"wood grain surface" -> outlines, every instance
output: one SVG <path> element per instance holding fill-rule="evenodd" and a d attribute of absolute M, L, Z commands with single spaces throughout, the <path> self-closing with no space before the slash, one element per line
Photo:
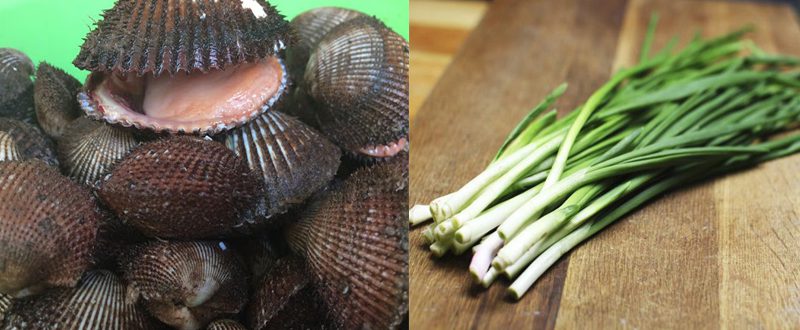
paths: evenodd
<path fill-rule="evenodd" d="M 410 321 L 411 329 L 668 328 L 800 328 L 800 156 L 792 156 L 723 178 L 701 182 L 668 194 L 608 228 L 558 262 L 518 303 L 506 298 L 507 281 L 499 281 L 486 291 L 472 284 L 467 271 L 469 256 L 432 258 L 420 236 L 421 227 L 413 229 L 411 242 Z M 656 50 L 675 34 L 687 41 L 696 31 L 714 36 L 751 23 L 757 30 L 748 36 L 767 51 L 800 55 L 800 24 L 789 6 L 746 2 L 613 0 L 609 1 L 573 0 L 559 1 L 496 0 L 411 122 L 411 203 L 424 203 L 456 189 L 481 171 L 522 116 L 550 90 L 565 80 L 571 84 L 568 92 L 555 104 L 562 114 L 580 104 L 618 68 L 631 64 L 637 55 L 651 13 L 657 10 L 661 17 L 655 44 Z"/>
<path fill-rule="evenodd" d="M 467 37 L 483 16 L 488 6 L 487 1 L 439 0 L 411 0 L 410 5 L 410 40 L 411 46 L 410 67 L 413 68 L 410 73 L 410 100 L 409 108 L 411 121 L 415 116 L 416 112 L 428 97 L 433 87 L 458 51 Z"/>

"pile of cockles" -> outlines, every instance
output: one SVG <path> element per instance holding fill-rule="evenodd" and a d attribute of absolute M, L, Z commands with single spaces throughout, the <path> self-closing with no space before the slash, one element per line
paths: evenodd
<path fill-rule="evenodd" d="M 149 0 L 116 2 L 87 36 L 73 65 L 91 72 L 84 84 L 46 61 L 35 65 L 25 54 L 10 48 L 0 49 L 0 329 L 303 329 L 338 328 L 390 329 L 400 327 L 408 315 L 407 181 L 408 177 L 408 42 L 374 17 L 338 7 L 309 10 L 289 22 L 264 0 Z"/>

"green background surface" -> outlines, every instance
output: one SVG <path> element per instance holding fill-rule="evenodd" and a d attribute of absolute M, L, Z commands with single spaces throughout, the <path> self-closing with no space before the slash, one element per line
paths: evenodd
<path fill-rule="evenodd" d="M 81 81 L 88 73 L 75 68 L 71 62 L 77 55 L 84 36 L 93 28 L 93 23 L 100 18 L 102 11 L 113 6 L 114 0 L 0 0 L 0 47 L 10 47 L 20 49 L 31 57 L 34 62 L 46 61 L 74 75 Z M 277 7 L 279 11 L 289 19 L 308 9 L 324 6 L 336 6 L 354 9 L 376 16 L 408 40 L 408 31 L 409 5 L 408 0 L 270 0 L 269 2 Z"/>

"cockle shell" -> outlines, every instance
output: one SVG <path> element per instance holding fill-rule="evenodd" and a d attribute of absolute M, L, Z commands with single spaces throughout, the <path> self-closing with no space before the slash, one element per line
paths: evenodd
<path fill-rule="evenodd" d="M 245 305 L 247 298 L 247 287 L 245 270 L 236 257 L 223 242 L 151 242 L 136 246 L 124 256 L 120 257 L 124 278 L 128 282 L 130 298 L 140 297 L 149 311 L 162 322 L 181 329 L 198 329 L 218 318 L 237 314 Z"/>
<path fill-rule="evenodd" d="M 149 73 L 155 75 L 185 73 L 195 71 L 208 72 L 276 55 L 293 39 L 289 24 L 276 9 L 265 1 L 169 0 L 146 0 L 142 1 L 118 1 L 113 8 L 105 11 L 101 20 L 96 23 L 96 28 L 87 35 L 78 56 L 72 63 L 80 69 L 105 72 L 116 71 L 135 74 L 141 76 Z"/>
<path fill-rule="evenodd" d="M 249 330 L 245 326 L 238 322 L 234 320 L 228 319 L 224 319 L 222 320 L 218 320 L 211 323 L 205 330 Z"/>
<path fill-rule="evenodd" d="M 294 118 L 276 111 L 270 111 L 250 123 L 227 134 L 225 144 L 239 156 L 246 160 L 249 166 L 264 182 L 266 190 L 264 196 L 268 216 L 285 212 L 291 206 L 300 204 L 316 191 L 325 186 L 335 175 L 340 162 L 340 150 L 320 134 L 305 124 Z"/>
<path fill-rule="evenodd" d="M 341 24 L 328 33 L 318 44 L 312 53 L 307 65 L 304 80 L 306 91 L 316 103 L 315 114 L 317 124 L 332 141 L 352 154 L 372 159 L 391 157 L 405 149 L 408 141 L 408 71 L 409 49 L 406 41 L 375 18 L 362 17 L 353 19 Z"/>
<path fill-rule="evenodd" d="M 115 127 L 102 122 L 83 117 L 74 121 L 65 131 L 58 145 L 58 152 L 61 165 L 66 174 L 81 184 L 93 186 L 105 175 L 109 172 L 113 165 L 126 156 L 138 143 L 131 132 L 125 128 Z"/>
<path fill-rule="evenodd" d="M 0 117 L 6 117 L 32 123 L 34 118 L 33 85 L 31 78 L 35 71 L 33 63 L 29 57 L 20 51 L 12 48 L 0 48 Z"/>
<path fill-rule="evenodd" d="M 304 12 L 292 19 L 291 25 L 297 34 L 297 43 L 287 51 L 287 59 L 288 65 L 293 76 L 302 77 L 312 50 L 324 36 L 337 26 L 352 19 L 365 16 L 365 14 L 357 11 L 336 7 L 319 7 Z"/>
<path fill-rule="evenodd" d="M 159 132 L 213 134 L 240 126 L 272 108 L 287 93 L 289 78 L 279 53 L 295 40 L 289 24 L 274 7 L 261 0 L 224 1 L 210 0 L 146 0 L 142 1 L 118 1 L 114 7 L 106 11 L 94 30 L 88 34 L 74 63 L 79 68 L 92 71 L 84 90 L 79 96 L 80 105 L 89 116 L 116 124 Z"/>
<path fill-rule="evenodd" d="M 3 324 L 3 321 L 7 312 L 11 307 L 13 301 L 11 296 L 3 293 L 0 293 L 0 324 Z"/>
<path fill-rule="evenodd" d="M 34 98 L 36 109 L 36 116 L 40 127 L 51 137 L 58 140 L 64 132 L 69 126 L 71 122 L 81 116 L 82 112 L 76 99 L 76 97 L 81 88 L 81 83 L 76 79 L 62 70 L 51 65 L 45 62 L 41 62 L 36 73 L 36 79 L 34 85 Z"/>
<path fill-rule="evenodd" d="M 165 327 L 146 313 L 143 307 L 127 299 L 126 295 L 125 286 L 121 279 L 110 271 L 102 270 L 94 270 L 86 273 L 75 288 L 59 288 L 47 291 L 41 295 L 15 300 L 13 307 L 9 312 L 4 329 L 63 329 L 67 330 L 96 329 L 161 329 Z"/>
<path fill-rule="evenodd" d="M 392 162 L 387 162 L 358 170 L 340 186 L 320 196 L 309 205 L 299 221 L 287 228 L 287 238 L 292 250 L 305 257 L 314 276 L 314 280 L 334 319 L 343 328 L 369 328 L 382 329 L 398 327 L 408 309 L 408 272 L 407 181 L 403 168 Z"/>
<path fill-rule="evenodd" d="M 17 148 L 17 144 L 12 136 L 6 132 L 0 131 L 0 162 L 4 161 L 8 161 L 23 160 Z"/>
<path fill-rule="evenodd" d="M 7 118 L 0 118 L 0 131 L 5 132 L 13 137 L 16 143 L 17 149 L 21 157 L 26 160 L 31 159 L 38 159 L 51 166 L 58 166 L 58 160 L 53 141 L 43 133 L 36 127 L 27 123 L 13 119 Z"/>
<path fill-rule="evenodd" d="M 88 191 L 64 177 L 55 169 L 39 161 L 9 161 L 0 163 L 0 236 L 0 279 L 0 292 L 17 296 L 25 296 L 46 287 L 75 285 L 84 271 L 90 266 L 101 216 L 92 196 Z"/>
<path fill-rule="evenodd" d="M 113 171 L 102 182 L 99 191 L 99 196 L 111 210 L 124 221 L 132 225 L 145 234 L 152 237 L 183 239 L 217 238 L 231 235 L 240 231 L 247 231 L 247 226 L 256 223 L 264 212 L 263 199 L 263 184 L 250 170 L 244 160 L 238 157 L 221 143 L 187 137 L 174 137 L 141 145 L 115 166 Z"/>
<path fill-rule="evenodd" d="M 319 329 L 326 323 L 325 316 L 325 310 L 312 285 L 311 280 L 303 263 L 295 257 L 287 257 L 279 260 L 261 280 L 252 298 L 247 310 L 248 327 L 255 330 L 276 329 Z"/>

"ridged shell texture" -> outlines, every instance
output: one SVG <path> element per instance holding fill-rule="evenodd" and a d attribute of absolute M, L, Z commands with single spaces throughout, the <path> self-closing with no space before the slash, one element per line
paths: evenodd
<path fill-rule="evenodd" d="M 303 262 L 295 257 L 288 257 L 278 260 L 269 272 L 261 279 L 258 287 L 253 295 L 247 311 L 248 326 L 253 330 L 279 329 L 318 329 L 325 323 L 325 310 L 315 292 Z"/>
<path fill-rule="evenodd" d="M 221 143 L 186 137 L 176 137 L 141 145 L 115 166 L 112 172 L 101 185 L 99 196 L 118 216 L 149 236 L 186 239 L 216 238 L 233 233 L 239 226 L 254 222 L 258 214 L 263 212 L 263 205 L 258 206 L 263 189 L 261 183 L 252 173 L 245 162 Z"/>
<path fill-rule="evenodd" d="M 205 72 L 267 57 L 278 53 L 291 39 L 289 24 L 274 8 L 262 0 L 250 1 L 182 0 L 145 0 L 141 1 L 118 1 L 114 7 L 104 12 L 103 19 L 97 22 L 97 27 L 88 34 L 79 54 L 73 63 L 79 68 L 94 71 L 111 71 L 130 72 L 141 76 L 146 73 L 155 74 L 200 71 Z"/>
<path fill-rule="evenodd" d="M 87 272 L 76 288 L 61 288 L 48 291 L 40 295 L 17 300 L 9 314 L 4 329 L 62 329 L 66 330 L 93 329 L 163 329 L 162 325 L 150 317 L 142 307 L 126 299 L 125 286 L 121 279 L 109 271 L 99 270 Z"/>
<path fill-rule="evenodd" d="M 0 161 L 6 161 L 21 160 L 21 156 L 17 148 L 17 144 L 12 136 L 6 132 L 0 131 Z"/>
<path fill-rule="evenodd" d="M 90 264 L 100 220 L 100 215 L 90 193 L 60 174 L 56 169 L 49 167 L 38 161 L 11 162 L 0 162 L 0 236 L 0 262 L 3 266 L 0 271 L 0 292 L 12 294 L 23 289 L 40 286 L 70 286 L 75 284 Z"/>
<path fill-rule="evenodd" d="M 397 327 L 408 308 L 408 267 L 407 186 L 402 167 L 392 163 L 384 163 L 356 171 L 342 186 L 328 193 L 311 204 L 300 221 L 288 229 L 288 240 L 293 249 L 306 257 L 331 314 L 343 328 L 370 328 L 381 329 Z"/>
<path fill-rule="evenodd" d="M 121 258 L 124 277 L 128 282 L 132 293 L 140 295 L 149 311 L 163 322 L 178 327 L 196 328 L 201 327 L 222 316 L 237 314 L 243 307 L 247 300 L 246 276 L 241 264 L 222 242 L 153 242 L 134 247 L 127 255 Z"/>
<path fill-rule="evenodd" d="M 58 166 L 58 160 L 53 141 L 42 132 L 37 127 L 18 120 L 7 118 L 0 118 L 0 131 L 6 132 L 13 137 L 17 145 L 17 149 L 23 159 L 39 159 L 52 166 Z"/>
<path fill-rule="evenodd" d="M 38 123 L 47 134 L 54 139 L 58 139 L 70 125 L 72 121 L 80 117 L 82 113 L 76 98 L 81 88 L 81 83 L 76 79 L 62 70 L 51 65 L 45 62 L 41 62 L 36 73 L 36 78 L 34 86 L 34 98 L 36 109 L 36 115 Z"/>
<path fill-rule="evenodd" d="M 264 180 L 266 190 L 265 197 L 268 214 L 272 215 L 285 212 L 290 206 L 301 203 L 316 191 L 325 186 L 334 177 L 340 161 L 340 152 L 338 148 L 310 127 L 294 118 L 276 111 L 270 111 L 243 127 L 229 133 L 225 144 L 239 156 L 246 160 L 250 168 Z"/>
<path fill-rule="evenodd" d="M 4 324 L 2 322 L 5 318 L 5 316 L 7 312 L 10 308 L 13 302 L 11 296 L 3 293 L 0 293 L 0 324 Z"/>
<path fill-rule="evenodd" d="M 211 323 L 205 330 L 249 330 L 245 326 L 238 322 L 234 320 L 228 319 L 224 319 L 222 320 L 218 320 Z"/>
<path fill-rule="evenodd" d="M 297 77 L 302 77 L 304 71 L 312 50 L 326 34 L 339 25 L 354 18 L 366 16 L 363 13 L 356 11 L 343 8 L 333 7 L 322 7 L 309 10 L 304 12 L 292 19 L 291 25 L 297 34 L 297 43 L 289 50 L 288 55 L 289 66 L 293 74 Z"/>
<path fill-rule="evenodd" d="M 409 49 L 405 40 L 372 16 L 353 19 L 341 24 L 325 36 L 316 47 L 308 63 L 304 79 L 309 93 L 318 104 L 318 123 L 325 134 L 340 147 L 355 152 L 362 148 L 388 144 L 408 136 L 408 61 Z"/>
<path fill-rule="evenodd" d="M 131 132 L 126 129 L 112 126 L 102 122 L 83 117 L 74 121 L 66 131 L 58 145 L 59 156 L 61 165 L 67 175 L 82 184 L 93 186 L 100 179 L 109 172 L 113 165 L 126 156 L 138 143 Z"/>

